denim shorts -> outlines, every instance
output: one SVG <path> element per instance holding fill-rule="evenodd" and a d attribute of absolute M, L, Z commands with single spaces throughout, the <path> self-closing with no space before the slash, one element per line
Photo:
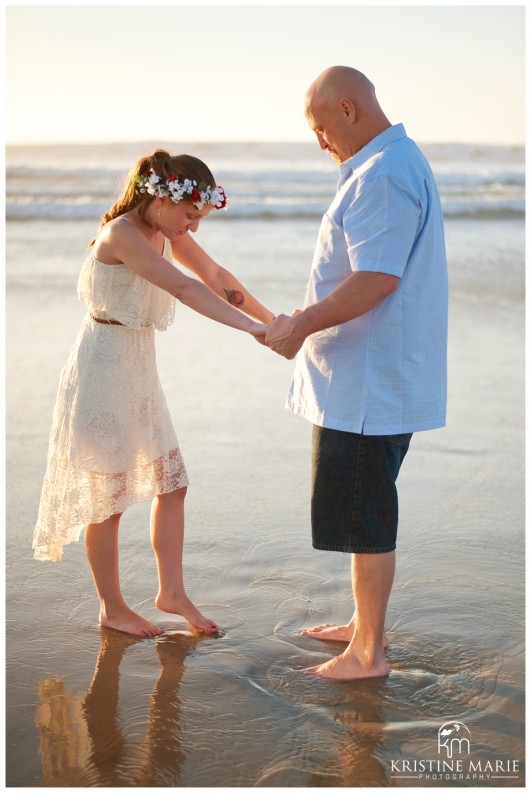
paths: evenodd
<path fill-rule="evenodd" d="M 396 548 L 398 521 L 398 500 L 396 482 L 401 465 L 409 447 L 412 433 L 381 436 L 363 435 L 314 426 L 312 444 L 312 495 L 311 500 L 312 544 L 315 549 L 359 553 L 384 553 L 392 551 Z"/>

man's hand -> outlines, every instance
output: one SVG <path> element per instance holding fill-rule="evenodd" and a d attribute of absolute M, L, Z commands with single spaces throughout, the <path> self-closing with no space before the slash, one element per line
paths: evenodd
<path fill-rule="evenodd" d="M 374 308 L 391 294 L 400 285 L 400 278 L 389 274 L 369 271 L 354 271 L 348 276 L 326 297 L 300 311 L 295 311 L 290 318 L 281 314 L 270 327 L 264 341 L 272 350 L 289 359 L 294 358 L 308 336 L 318 332 L 344 323 L 363 315 Z"/>
<path fill-rule="evenodd" d="M 265 342 L 272 350 L 288 359 L 293 359 L 304 343 L 305 335 L 301 333 L 296 318 L 301 312 L 296 310 L 291 317 L 282 314 L 278 315 L 276 319 L 269 328 L 266 334 Z"/>

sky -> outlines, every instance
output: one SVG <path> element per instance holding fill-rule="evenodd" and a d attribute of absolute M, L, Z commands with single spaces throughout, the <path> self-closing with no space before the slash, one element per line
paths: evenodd
<path fill-rule="evenodd" d="M 524 5 L 328 5 L 174 4 L 168 5 L 13 5 L 6 4 L 5 137 L 6 144 L 146 141 L 151 140 L 215 141 L 313 141 L 303 114 L 304 92 L 322 70 L 334 64 L 352 65 L 366 74 L 375 85 L 380 104 L 392 123 L 402 122 L 411 136 L 422 142 L 525 143 L 524 118 L 525 38 Z"/>

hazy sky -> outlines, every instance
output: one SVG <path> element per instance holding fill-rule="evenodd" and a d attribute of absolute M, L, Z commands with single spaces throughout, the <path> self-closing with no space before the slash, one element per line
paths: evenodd
<path fill-rule="evenodd" d="M 422 142 L 524 143 L 524 6 L 495 5 L 439 6 L 423 5 L 174 5 L 39 5 L 6 7 L 6 143 L 156 140 L 313 140 L 302 113 L 303 93 L 320 71 L 333 64 L 353 65 L 374 81 L 379 99 L 392 124 L 402 120 L 411 136 Z"/>

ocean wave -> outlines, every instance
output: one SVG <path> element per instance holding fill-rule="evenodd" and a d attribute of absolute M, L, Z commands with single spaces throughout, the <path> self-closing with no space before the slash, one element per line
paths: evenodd
<path fill-rule="evenodd" d="M 475 205 L 471 203 L 459 202 L 444 204 L 442 205 L 444 218 L 466 219 L 467 218 L 480 220 L 489 219 L 494 220 L 512 218 L 516 219 L 525 217 L 525 203 L 522 199 L 513 201 L 501 202 L 491 202 Z"/>
<path fill-rule="evenodd" d="M 336 183 L 320 174 L 305 175 L 304 179 L 292 173 L 273 173 L 261 180 L 249 174 L 232 175 L 232 179 L 221 181 L 224 185 L 231 185 L 228 213 L 217 213 L 222 217 L 235 220 L 246 218 L 269 220 L 292 220 L 311 219 L 319 222 L 334 196 Z M 99 173 L 94 178 L 76 177 L 80 181 L 44 180 L 33 179 L 29 184 L 17 178 L 8 181 L 6 195 L 6 220 L 60 220 L 65 221 L 88 220 L 98 221 L 109 208 L 118 193 L 115 181 Z M 515 171 L 499 171 L 489 174 L 444 173 L 436 176 L 445 218 L 493 219 L 525 217 L 525 176 Z"/>
<path fill-rule="evenodd" d="M 71 221 L 69 220 L 95 219 L 99 219 L 108 208 L 108 204 L 80 203 L 76 204 L 68 203 L 21 203 L 6 204 L 6 220 L 33 220 L 37 219 L 60 220 Z"/>
<path fill-rule="evenodd" d="M 22 203 L 6 204 L 6 220 L 60 220 L 64 221 L 85 220 L 98 220 L 109 207 L 106 203 Z M 239 203 L 233 202 L 227 211 L 211 217 L 232 220 L 251 219 L 258 220 L 320 220 L 328 207 L 326 203 L 322 205 L 299 203 Z M 525 216 L 525 200 L 498 201 L 450 201 L 442 203 L 443 213 L 446 218 L 490 219 L 521 218 Z"/>
<path fill-rule="evenodd" d="M 307 219 L 319 221 L 334 196 L 338 175 L 338 167 L 313 144 L 249 143 L 158 144 L 171 151 L 190 151 L 213 165 L 218 181 L 226 188 L 230 201 L 229 212 L 220 214 L 228 219 L 296 220 Z M 127 144 L 74 145 L 66 146 L 6 147 L 6 207 L 8 220 L 98 220 L 118 195 L 130 165 L 139 154 L 155 147 L 151 142 Z M 488 146 L 476 144 L 427 144 L 421 147 L 431 163 L 440 194 L 444 213 L 447 218 L 490 218 L 524 217 L 525 209 L 525 149 L 521 146 Z"/>
<path fill-rule="evenodd" d="M 218 181 L 231 190 L 238 193 L 252 188 L 255 193 L 259 193 L 270 187 L 283 191 L 286 187 L 294 194 L 303 194 L 313 189 L 334 190 L 337 183 L 338 173 L 334 170 L 305 167 L 304 163 L 285 163 L 283 167 L 257 167 L 258 163 L 243 163 L 241 168 L 223 169 L 217 173 Z M 22 194 L 46 190 L 70 194 L 78 189 L 101 192 L 110 195 L 123 185 L 124 173 L 117 170 L 85 168 L 73 171 L 60 168 L 47 168 L 7 167 L 6 172 L 7 192 Z M 453 167 L 448 164 L 444 167 L 433 167 L 435 180 L 442 191 L 449 186 L 480 189 L 493 184 L 525 187 L 525 168 L 511 168 L 487 167 Z"/>
<path fill-rule="evenodd" d="M 459 187 L 465 189 L 480 189 L 494 185 L 524 188 L 526 183 L 524 171 L 505 170 L 503 171 L 480 171 L 440 172 L 434 171 L 434 176 L 440 190 L 443 191 L 449 187 Z"/>

